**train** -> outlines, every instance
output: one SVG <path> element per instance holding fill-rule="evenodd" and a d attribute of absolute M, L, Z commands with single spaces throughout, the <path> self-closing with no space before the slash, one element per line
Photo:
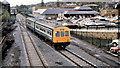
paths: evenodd
<path fill-rule="evenodd" d="M 67 45 L 68 46 L 70 43 L 70 29 L 68 27 L 60 26 L 58 25 L 60 24 L 55 21 L 41 19 L 37 20 L 35 18 L 31 17 L 27 17 L 26 20 L 26 27 L 30 29 L 38 34 L 42 36 L 46 39 L 50 41 L 52 43 L 52 47 L 53 46 L 56 48 L 60 47 L 61 49 L 61 47 L 65 49 Z"/>

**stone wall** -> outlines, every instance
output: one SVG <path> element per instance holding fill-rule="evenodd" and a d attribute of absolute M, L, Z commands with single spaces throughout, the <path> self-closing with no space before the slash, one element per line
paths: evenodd
<path fill-rule="evenodd" d="M 100 15 L 103 16 L 109 16 L 114 15 L 118 15 L 118 10 L 116 9 L 101 9 L 100 11 Z"/>
<path fill-rule="evenodd" d="M 86 37 L 86 36 L 89 37 L 99 38 L 104 39 L 113 39 L 111 40 L 116 39 L 117 39 L 117 32 L 73 32 L 78 34 Z"/>

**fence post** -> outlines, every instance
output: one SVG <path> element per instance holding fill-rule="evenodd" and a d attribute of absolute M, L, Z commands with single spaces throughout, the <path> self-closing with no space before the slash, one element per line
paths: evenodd
<path fill-rule="evenodd" d="M 76 35 L 77 33 L 77 27 L 76 29 Z"/>
<path fill-rule="evenodd" d="M 106 37 L 107 43 L 109 43 L 109 39 L 108 41 L 107 36 Z"/>
<path fill-rule="evenodd" d="M 92 33 L 92 46 L 93 44 L 93 31 Z"/>
<path fill-rule="evenodd" d="M 86 30 L 86 39 L 88 43 L 87 34 L 88 32 Z"/>
<path fill-rule="evenodd" d="M 101 47 L 101 36 L 99 37 L 100 41 L 100 49 Z"/>
<path fill-rule="evenodd" d="M 82 30 L 81 32 L 81 41 L 82 39 Z"/>
<path fill-rule="evenodd" d="M 81 34 L 81 40 L 82 38 L 82 30 L 81 32 L 80 36 Z"/>

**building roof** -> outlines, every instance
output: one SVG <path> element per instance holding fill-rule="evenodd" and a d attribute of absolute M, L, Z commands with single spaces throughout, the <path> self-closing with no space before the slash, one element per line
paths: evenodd
<path fill-rule="evenodd" d="M 62 0 L 62 2 L 110 2 L 114 0 L 112 0 Z"/>
<path fill-rule="evenodd" d="M 68 11 L 63 14 L 99 14 L 99 12 L 95 11 Z"/>
<path fill-rule="evenodd" d="M 82 10 L 92 10 L 92 8 L 85 6 L 78 6 L 80 7 L 76 7 L 73 9 Z"/>
<path fill-rule="evenodd" d="M 9 3 L 5 0 L 1 3 L 6 4 L 11 4 Z"/>
<path fill-rule="evenodd" d="M 63 13 L 65 11 L 70 10 L 74 10 L 72 9 L 47 9 L 46 11 L 41 14 L 43 15 L 52 14 L 56 14 Z"/>
<path fill-rule="evenodd" d="M 35 11 L 34 12 L 34 13 L 38 13 L 41 14 L 47 10 L 48 9 L 39 9 Z"/>
<path fill-rule="evenodd" d="M 78 6 L 76 5 L 63 5 L 60 7 L 67 8 L 73 8 Z"/>
<path fill-rule="evenodd" d="M 87 5 L 82 5 L 85 6 L 99 6 L 96 4 L 85 4 Z"/>

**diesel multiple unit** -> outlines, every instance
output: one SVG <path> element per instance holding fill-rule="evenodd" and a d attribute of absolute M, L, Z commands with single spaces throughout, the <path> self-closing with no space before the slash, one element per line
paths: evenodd
<path fill-rule="evenodd" d="M 52 44 L 53 45 L 56 47 L 61 47 L 65 48 L 66 46 L 70 44 L 70 29 L 67 27 L 59 26 L 60 24 L 55 21 L 45 20 L 43 19 L 35 20 L 35 18 L 29 17 L 26 19 L 26 26 L 30 29 L 34 31 L 45 38 L 46 39 L 48 39 Z"/>

